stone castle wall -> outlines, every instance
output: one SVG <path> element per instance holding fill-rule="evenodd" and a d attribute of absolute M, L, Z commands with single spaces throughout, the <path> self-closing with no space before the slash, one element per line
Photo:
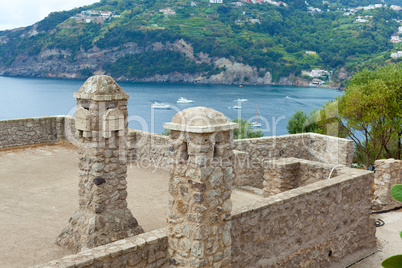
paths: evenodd
<path fill-rule="evenodd" d="M 330 164 L 343 164 L 349 167 L 352 163 L 353 151 L 353 144 L 350 140 L 333 137 L 312 133 L 299 134 L 278 136 L 253 139 L 235 140 L 234 142 L 235 150 L 248 153 L 248 157 L 252 166 L 242 163 L 243 170 L 255 170 L 254 175 L 260 179 L 260 184 L 262 183 L 263 173 L 262 165 L 258 168 L 265 160 L 271 160 L 274 158 L 294 157 L 309 160 L 317 161 Z M 27 118 L 6 120 L 0 120 L 0 148 L 12 147 L 46 143 L 53 143 L 62 140 L 67 140 L 76 144 L 75 136 L 74 117 L 68 116 L 50 116 L 48 117 Z M 132 161 L 137 161 L 149 162 L 162 168 L 168 169 L 168 161 L 169 150 L 168 137 L 163 135 L 151 133 L 133 129 L 129 129 L 128 134 L 129 150 L 128 154 Z"/>
<path fill-rule="evenodd" d="M 375 160 L 375 166 L 374 181 L 373 190 L 374 188 L 372 207 L 373 210 L 387 210 L 402 206 L 402 203 L 397 201 L 391 196 L 390 192 L 393 185 L 398 184 L 402 184 L 402 161 L 393 159 L 383 159 L 381 160 Z"/>
<path fill-rule="evenodd" d="M 348 173 L 329 180 L 325 180 L 269 197 L 251 207 L 246 207 L 232 213 L 232 267 L 344 267 L 363 257 L 367 256 L 376 250 L 375 226 L 374 222 L 370 217 L 370 198 L 373 173 L 348 169 Z"/>
<path fill-rule="evenodd" d="M 128 138 L 128 160 L 137 164 L 141 167 L 149 167 L 167 169 L 169 168 L 169 137 L 164 135 L 156 134 L 138 130 L 128 129 L 127 140 Z"/>
<path fill-rule="evenodd" d="M 235 168 L 236 172 L 235 176 L 233 180 L 233 185 L 237 187 L 250 186 L 256 188 L 262 189 L 264 180 L 263 176 L 264 172 L 264 168 L 260 161 L 256 158 L 251 157 L 249 153 L 242 151 L 234 150 L 235 160 Z"/>
<path fill-rule="evenodd" d="M 315 183 L 269 197 L 249 207 L 245 207 L 232 211 L 232 267 L 344 267 L 353 262 L 374 252 L 376 248 L 375 227 L 374 220 L 370 219 L 370 199 L 373 176 L 371 172 L 352 169 L 338 171 L 341 175 L 329 180 L 319 181 Z M 167 228 L 163 228 L 119 241 L 34 267 L 164 267 L 168 267 L 168 248 Z"/>
<path fill-rule="evenodd" d="M 85 267 L 137 267 L 148 268 L 163 267 L 167 266 L 168 257 L 167 248 L 168 243 L 167 236 L 167 229 L 163 228 L 121 240 L 102 246 L 97 247 L 89 250 L 55 260 L 48 263 L 34 266 L 35 268 L 44 267 L 62 267 L 66 268 Z"/>
<path fill-rule="evenodd" d="M 64 139 L 65 116 L 51 116 L 49 117 L 26 118 L 6 120 L 0 120 L 0 148 L 5 148 L 29 145 L 45 143 L 54 143 Z"/>
<path fill-rule="evenodd" d="M 320 162 L 330 164 L 342 164 L 346 166 L 351 166 L 353 159 L 353 143 L 351 140 L 323 135 L 314 133 L 305 133 L 301 134 L 297 134 L 267 137 L 251 139 L 235 140 L 234 143 L 236 150 L 248 152 L 253 159 L 258 159 L 261 163 L 266 160 L 270 160 L 276 158 L 285 158 L 292 157 Z"/>

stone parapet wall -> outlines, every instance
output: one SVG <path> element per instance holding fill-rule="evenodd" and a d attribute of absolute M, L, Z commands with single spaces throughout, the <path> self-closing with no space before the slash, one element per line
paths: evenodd
<path fill-rule="evenodd" d="M 27 118 L 5 120 L 0 120 L 0 148 L 6 148 L 45 143 L 54 143 L 59 141 L 65 139 L 65 122 L 66 116 L 51 116 L 47 117 Z M 71 125 L 70 120 L 69 123 Z"/>
<path fill-rule="evenodd" d="M 272 160 L 264 162 L 264 180 L 263 184 L 264 186 L 265 196 L 269 196 L 300 187 L 322 180 L 328 179 L 331 173 L 331 178 L 337 176 L 337 170 L 331 165 L 318 162 L 295 158 L 284 158 L 282 159 Z"/>
<path fill-rule="evenodd" d="M 60 133 L 60 137 L 64 137 L 61 139 L 68 141 L 73 144 L 77 145 L 78 142 L 76 134 L 75 122 L 75 118 L 72 116 L 64 116 L 64 127 L 65 128 L 61 129 L 62 133 Z"/>
<path fill-rule="evenodd" d="M 320 162 L 335 165 L 342 164 L 346 166 L 351 166 L 353 159 L 353 142 L 350 140 L 313 133 L 304 133 L 302 134 L 297 134 L 277 136 L 250 139 L 236 140 L 233 142 L 236 150 L 248 152 L 252 157 L 261 160 L 259 161 L 271 160 L 275 158 L 287 158 L 292 157 Z"/>
<path fill-rule="evenodd" d="M 235 162 L 235 167 L 236 173 L 233 182 L 233 186 L 236 187 L 250 186 L 256 188 L 263 189 L 263 183 L 264 179 L 262 175 L 264 174 L 264 168 L 260 161 L 256 158 L 252 158 L 248 152 L 234 150 Z"/>
<path fill-rule="evenodd" d="M 373 195 L 372 208 L 374 210 L 387 210 L 402 206 L 402 203 L 397 201 L 391 196 L 390 192 L 393 185 L 398 184 L 402 184 L 402 161 L 393 159 L 386 159 L 382 160 L 376 160 L 375 163 L 374 184 L 373 187 L 374 191 Z"/>
<path fill-rule="evenodd" d="M 241 160 L 241 169 L 255 170 L 256 165 L 262 167 L 262 163 L 266 160 L 277 158 L 293 157 L 330 164 L 342 164 L 347 166 L 351 166 L 353 158 L 353 142 L 350 140 L 312 133 L 277 136 L 252 139 L 234 140 L 235 150 L 246 152 L 249 157 L 239 155 L 238 159 Z M 129 129 L 128 135 L 129 147 L 129 153 L 134 161 L 138 161 L 149 162 L 168 170 L 169 144 L 169 140 L 168 136 L 161 135 L 133 129 Z M 259 177 L 262 184 L 262 174 L 256 170 L 256 177 Z M 249 164 L 242 161 L 248 158 Z"/>
<path fill-rule="evenodd" d="M 352 141 L 313 133 L 298 134 L 278 136 L 253 139 L 235 140 L 234 142 L 235 150 L 247 152 L 254 164 L 275 158 L 292 157 L 332 164 L 343 164 L 349 167 L 352 163 L 353 151 L 353 146 Z M 44 143 L 50 143 L 57 142 L 61 140 L 67 140 L 75 144 L 75 126 L 74 117 L 70 116 L 50 116 L 48 117 L 26 118 L 6 120 L 0 120 L 0 148 L 21 146 Z M 169 142 L 169 138 L 166 136 L 133 129 L 128 130 L 129 155 L 133 161 L 139 161 L 148 162 L 168 170 Z M 246 169 L 256 169 L 251 165 L 250 167 L 242 166 Z M 263 174 L 259 174 L 261 183 Z"/>
<path fill-rule="evenodd" d="M 138 130 L 128 129 L 128 133 L 127 137 L 128 143 L 128 157 L 129 161 L 138 165 L 143 168 L 147 168 L 149 167 L 167 169 L 169 168 L 169 159 L 170 155 L 169 148 L 169 137 L 164 135 L 156 134 Z"/>
<path fill-rule="evenodd" d="M 344 174 L 332 179 L 320 181 L 309 185 L 288 191 L 267 198 L 250 207 L 246 207 L 232 212 L 232 267 L 344 267 L 363 257 L 367 256 L 376 250 L 375 225 L 374 220 L 370 218 L 370 199 L 373 174 L 366 171 L 349 169 Z"/>
<path fill-rule="evenodd" d="M 84 267 L 140 267 L 144 268 L 167 267 L 168 256 L 167 247 L 168 243 L 167 238 L 167 229 L 163 228 L 121 240 L 102 246 L 97 247 L 74 255 L 67 256 L 57 260 L 52 261 L 48 263 L 35 266 L 35 268 L 50 267 L 76 268 L 77 267 L 83 268 Z"/>

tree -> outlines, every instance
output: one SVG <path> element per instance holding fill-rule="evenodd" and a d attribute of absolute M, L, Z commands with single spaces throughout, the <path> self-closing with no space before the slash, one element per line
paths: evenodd
<path fill-rule="evenodd" d="M 288 121 L 286 128 L 289 134 L 292 134 L 308 132 L 318 132 L 317 115 L 319 111 L 313 110 L 309 116 L 301 110 L 297 110 L 290 118 Z"/>
<path fill-rule="evenodd" d="M 291 134 L 302 133 L 304 124 L 306 122 L 307 118 L 307 114 L 305 113 L 301 110 L 297 110 L 290 118 L 288 121 L 286 128 L 289 134 Z"/>
<path fill-rule="evenodd" d="M 263 135 L 261 131 L 262 130 L 257 130 L 253 127 L 251 123 L 244 119 L 238 118 L 235 119 L 231 121 L 239 125 L 239 128 L 233 130 L 233 138 L 236 139 L 256 138 L 262 137 Z"/>
<path fill-rule="evenodd" d="M 356 148 L 365 154 L 365 161 L 367 166 L 382 155 L 384 150 L 386 157 L 393 157 L 400 160 L 401 148 L 402 124 L 402 64 L 390 64 L 374 70 L 365 69 L 355 74 L 349 83 L 345 94 L 337 98 L 338 112 L 338 122 L 342 127 L 343 134 L 353 140 Z M 395 139 L 396 148 L 393 156 L 390 146 Z"/>

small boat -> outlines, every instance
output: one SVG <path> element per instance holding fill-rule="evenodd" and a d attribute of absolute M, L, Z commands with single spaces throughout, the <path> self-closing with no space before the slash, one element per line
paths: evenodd
<path fill-rule="evenodd" d="M 258 108 L 257 108 L 257 104 L 255 104 L 256 112 L 256 121 L 254 122 L 250 122 L 253 127 L 261 127 L 262 125 L 262 124 L 258 122 L 258 116 L 257 109 L 258 111 L 259 112 Z"/>
<path fill-rule="evenodd" d="M 291 97 L 287 96 L 284 98 L 289 99 L 293 99 Z"/>
<path fill-rule="evenodd" d="M 239 102 L 246 102 L 249 100 L 247 99 L 242 99 L 238 98 L 238 99 L 234 101 Z"/>
<path fill-rule="evenodd" d="M 238 105 L 236 105 L 232 107 L 234 108 L 232 109 L 241 109 L 242 107 Z"/>
<path fill-rule="evenodd" d="M 163 103 L 154 102 L 151 106 L 152 109 L 170 109 L 171 107 L 171 105 Z"/>
<path fill-rule="evenodd" d="M 193 100 L 189 100 L 185 98 L 182 97 L 181 96 L 177 102 L 178 103 L 193 103 L 194 101 Z"/>

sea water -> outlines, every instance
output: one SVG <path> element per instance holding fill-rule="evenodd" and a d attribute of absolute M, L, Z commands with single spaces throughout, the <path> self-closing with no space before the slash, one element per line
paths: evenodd
<path fill-rule="evenodd" d="M 245 86 L 241 87 L 234 85 L 202 85 L 167 83 L 144 83 L 118 82 L 124 91 L 130 95 L 128 102 L 129 122 L 130 128 L 157 133 L 161 133 L 165 130 L 161 127 L 164 122 L 170 122 L 173 116 L 179 111 L 190 107 L 201 106 L 209 107 L 221 112 L 229 119 L 241 118 L 262 123 L 261 130 L 265 136 L 282 135 L 287 134 L 286 125 L 289 118 L 297 109 L 309 113 L 314 109 L 319 109 L 326 102 L 340 96 L 342 92 L 334 89 L 311 87 L 277 86 Z M 0 119 L 7 119 L 59 115 L 74 115 L 76 102 L 72 94 L 77 91 L 85 81 L 81 80 L 0 77 Z M 171 105 L 170 109 L 152 109 L 151 105 L 155 102 L 164 103 Z M 180 96 L 193 101 L 193 103 L 183 104 L 176 103 Z M 237 102 L 238 99 L 248 99 L 243 102 Z M 234 106 L 240 106 L 242 109 L 235 109 Z"/>

